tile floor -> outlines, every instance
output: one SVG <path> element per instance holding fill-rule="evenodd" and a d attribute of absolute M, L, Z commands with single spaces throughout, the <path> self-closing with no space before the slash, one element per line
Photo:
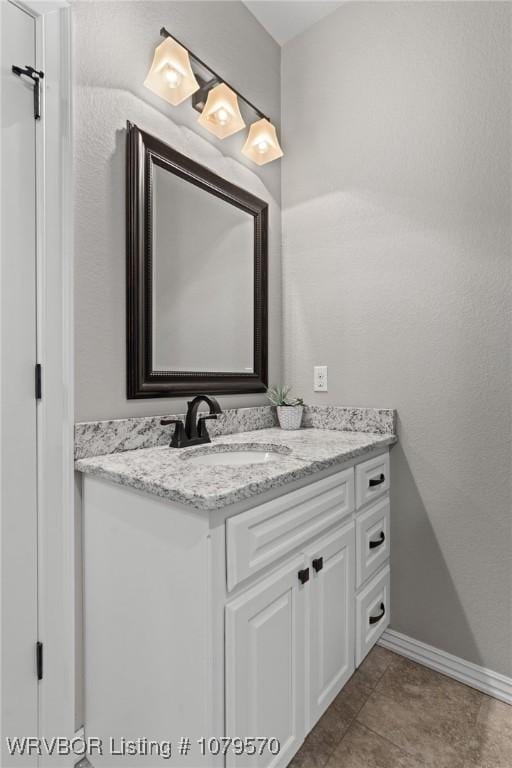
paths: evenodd
<path fill-rule="evenodd" d="M 512 768 L 512 706 L 502 703 L 457 682 L 379 647 L 375 647 L 314 728 L 290 764 L 291 768 Z"/>

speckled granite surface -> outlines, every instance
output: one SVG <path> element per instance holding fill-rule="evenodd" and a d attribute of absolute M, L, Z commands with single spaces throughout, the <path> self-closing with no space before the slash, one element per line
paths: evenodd
<path fill-rule="evenodd" d="M 75 459 L 169 444 L 172 434 L 173 427 L 160 425 L 161 419 L 170 417 L 161 415 L 152 417 L 143 417 L 79 423 L 75 424 Z M 227 410 L 218 416 L 217 420 L 208 422 L 208 431 L 211 437 L 267 428 L 277 425 L 275 410 L 269 406 L 261 406 Z M 185 421 L 185 413 L 171 416 Z"/>
<path fill-rule="evenodd" d="M 79 471 L 100 476 L 113 482 L 128 486 L 175 501 L 186 503 L 203 510 L 214 510 L 246 499 L 268 490 L 307 476 L 366 453 L 393 444 L 397 439 L 391 434 L 365 433 L 312 428 L 294 431 L 284 431 L 276 427 L 215 438 L 211 444 L 189 449 L 174 449 L 160 446 L 78 460 L 75 465 Z M 234 451 L 236 445 L 242 445 L 244 449 L 268 449 L 273 446 L 280 450 L 288 448 L 289 452 L 276 454 L 276 458 L 266 463 L 232 466 L 207 466 L 188 463 L 188 458 L 199 453 L 223 450 L 223 445 Z"/>
<path fill-rule="evenodd" d="M 75 459 L 169 444 L 173 428 L 160 426 L 160 420 L 165 416 L 154 416 L 79 423 L 75 424 Z M 380 409 L 338 406 L 306 406 L 304 411 L 303 426 L 335 430 L 365 432 L 385 434 L 396 432 L 395 423 L 396 412 L 391 409 Z M 226 410 L 216 420 L 208 422 L 208 432 L 213 437 L 269 428 L 278 425 L 275 409 L 269 405 L 243 408 Z M 178 418 L 185 420 L 185 414 L 178 414 Z"/>
<path fill-rule="evenodd" d="M 306 406 L 303 419 L 303 426 L 308 427 L 346 431 L 367 432 L 384 434 L 389 433 L 396 434 L 396 411 L 392 409 L 384 409 L 338 406 Z"/>

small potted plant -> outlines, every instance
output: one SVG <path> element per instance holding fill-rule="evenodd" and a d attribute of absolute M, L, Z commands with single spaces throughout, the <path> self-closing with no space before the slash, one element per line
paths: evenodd
<path fill-rule="evenodd" d="M 291 387 L 272 387 L 267 390 L 266 395 L 270 402 L 276 406 L 279 423 L 281 428 L 287 430 L 296 430 L 300 428 L 303 414 L 303 398 L 295 398 L 290 396 Z"/>

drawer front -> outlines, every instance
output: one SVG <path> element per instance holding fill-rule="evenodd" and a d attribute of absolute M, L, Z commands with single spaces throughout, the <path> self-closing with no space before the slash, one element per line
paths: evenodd
<path fill-rule="evenodd" d="M 226 523 L 227 575 L 228 591 L 238 584 L 280 558 L 348 515 L 354 510 L 354 474 L 351 468 L 285 495 L 228 519 Z"/>
<path fill-rule="evenodd" d="M 389 624 L 390 610 L 390 569 L 387 565 L 361 592 L 356 598 L 356 666 L 359 666 Z"/>
<path fill-rule="evenodd" d="M 384 563 L 390 555 L 390 506 L 388 497 L 383 497 L 357 516 L 356 521 L 356 584 L 358 588 L 372 576 Z"/>
<path fill-rule="evenodd" d="M 384 493 L 389 489 L 390 477 L 389 454 L 387 453 L 361 463 L 356 466 L 356 503 L 358 508 L 371 501 Z"/>

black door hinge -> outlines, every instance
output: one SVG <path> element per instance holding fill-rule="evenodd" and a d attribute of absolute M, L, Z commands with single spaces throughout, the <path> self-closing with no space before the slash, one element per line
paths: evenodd
<path fill-rule="evenodd" d="M 36 400 L 42 400 L 42 367 L 40 363 L 35 364 L 35 396 Z"/>
<path fill-rule="evenodd" d="M 12 72 L 19 77 L 28 77 L 33 81 L 34 97 L 34 117 L 36 120 L 41 118 L 41 99 L 40 82 L 44 77 L 44 72 L 36 70 L 30 66 L 20 67 L 12 64 Z"/>
<path fill-rule="evenodd" d="M 40 682 L 43 678 L 43 643 L 39 641 L 36 644 L 36 658 L 37 678 Z"/>

